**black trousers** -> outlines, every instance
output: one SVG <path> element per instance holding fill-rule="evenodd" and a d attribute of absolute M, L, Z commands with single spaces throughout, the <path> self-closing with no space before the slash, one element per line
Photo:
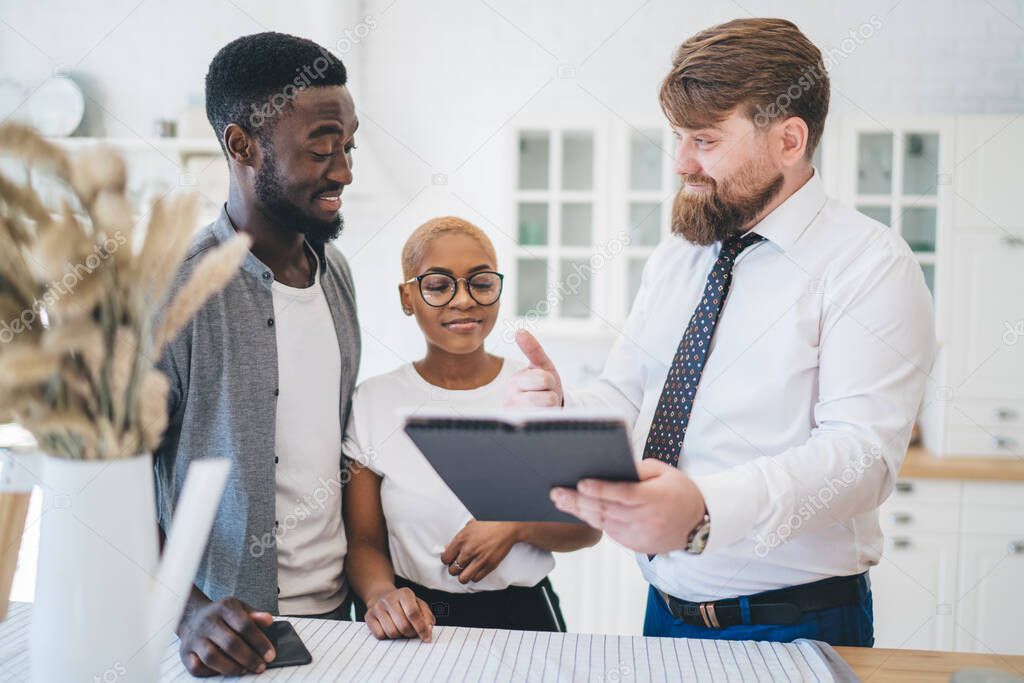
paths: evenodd
<path fill-rule="evenodd" d="M 502 590 L 467 593 L 451 593 L 428 588 L 396 576 L 395 583 L 398 588 L 408 587 L 421 599 L 429 605 L 439 626 L 453 626 L 523 630 L 565 632 L 566 628 L 558 597 L 553 590 L 547 577 L 533 587 L 512 586 Z M 365 621 L 366 606 L 357 598 L 355 602 L 356 620 Z"/>

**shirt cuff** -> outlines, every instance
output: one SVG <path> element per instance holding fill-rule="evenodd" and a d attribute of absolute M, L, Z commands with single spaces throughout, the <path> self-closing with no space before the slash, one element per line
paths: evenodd
<path fill-rule="evenodd" d="M 759 471 L 755 468 L 736 468 L 709 475 L 692 477 L 694 482 L 702 493 L 710 520 L 711 530 L 704 552 L 712 553 L 737 543 L 750 535 L 760 515 L 764 510 L 764 503 L 762 499 L 762 484 L 758 481 Z"/>

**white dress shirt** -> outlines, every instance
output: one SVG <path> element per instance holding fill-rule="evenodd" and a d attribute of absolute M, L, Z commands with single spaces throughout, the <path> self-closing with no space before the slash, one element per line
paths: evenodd
<path fill-rule="evenodd" d="M 933 358 L 935 340 L 931 299 L 920 268 L 906 242 L 885 226 L 826 197 L 816 170 L 811 179 L 752 229 L 767 239 L 746 249 L 735 262 L 731 289 L 720 317 L 695 398 L 679 465 L 700 487 L 712 522 L 706 552 L 698 556 L 679 550 L 653 557 L 636 554 L 644 577 L 659 590 L 689 601 L 725 599 L 864 571 L 879 561 L 883 547 L 877 509 L 891 491 L 906 449 Z M 722 245 L 696 246 L 673 234 L 662 242 L 648 261 L 630 314 L 596 386 L 566 394 L 566 406 L 619 411 L 634 425 L 632 439 L 636 458 L 640 458 L 670 364 Z"/>
<path fill-rule="evenodd" d="M 510 376 L 525 364 L 506 359 L 498 376 L 485 386 L 470 390 L 449 390 L 429 384 L 410 363 L 389 373 L 368 379 L 355 390 L 344 446 L 345 456 L 367 466 L 382 478 L 380 493 L 388 534 L 388 545 L 394 570 L 397 575 L 428 588 L 454 593 L 469 593 L 504 589 L 510 586 L 534 586 L 548 575 L 555 565 L 552 553 L 525 543 L 517 543 L 497 567 L 481 581 L 462 584 L 441 561 L 442 551 L 473 517 L 429 463 L 403 429 L 402 411 L 441 408 L 465 412 L 500 408 L 504 398 L 504 387 Z"/>

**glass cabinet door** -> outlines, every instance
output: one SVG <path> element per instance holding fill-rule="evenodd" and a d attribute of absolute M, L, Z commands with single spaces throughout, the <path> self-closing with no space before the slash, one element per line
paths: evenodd
<path fill-rule="evenodd" d="M 663 153 L 657 142 L 661 136 L 660 131 L 654 130 L 644 131 L 630 130 L 629 185 L 631 190 L 645 191 L 649 190 L 658 191 L 662 186 L 662 169 Z"/>
<path fill-rule="evenodd" d="M 546 190 L 549 186 L 549 171 L 550 137 L 548 131 L 522 131 L 519 138 L 519 160 L 518 189 L 523 190 Z"/>
<path fill-rule="evenodd" d="M 510 284 L 515 293 L 515 311 L 520 316 L 585 319 L 591 317 L 592 273 L 580 266 L 587 260 L 595 242 L 595 135 L 593 130 L 520 130 L 517 138 L 518 160 L 515 212 L 517 249 L 517 270 Z M 565 281 L 570 275 L 573 287 L 567 287 Z M 581 272 L 586 274 L 581 283 Z"/>
<path fill-rule="evenodd" d="M 902 215 L 902 233 L 904 238 L 908 243 L 913 251 L 918 252 L 931 253 L 935 251 L 936 245 L 936 234 L 937 212 L 935 207 L 919 206 L 911 206 L 904 208 Z"/>
<path fill-rule="evenodd" d="M 856 172 L 855 177 L 855 206 L 861 213 L 899 232 L 919 258 L 929 288 L 933 288 L 935 279 L 935 253 L 937 248 L 940 133 L 935 131 L 909 130 L 896 130 L 887 131 L 871 130 L 856 131 L 855 139 Z"/>
<path fill-rule="evenodd" d="M 548 311 L 548 304 L 541 304 L 546 300 L 548 286 L 547 277 L 548 273 L 546 259 L 540 258 L 524 258 L 517 259 L 517 279 L 516 284 L 517 302 L 516 311 L 517 315 L 524 316 L 532 314 L 541 317 L 546 316 Z"/>
<path fill-rule="evenodd" d="M 902 190 L 904 195 L 937 195 L 939 135 L 934 133 L 907 133 L 904 138 L 903 167 L 903 177 Z"/>
<path fill-rule="evenodd" d="M 518 242 L 522 245 L 541 246 L 548 244 L 548 204 L 544 202 L 519 202 L 518 207 Z"/>
<path fill-rule="evenodd" d="M 620 276 L 625 284 L 624 315 L 628 314 L 639 288 L 642 271 L 648 257 L 667 233 L 668 220 L 671 210 L 674 191 L 677 185 L 672 169 L 674 149 L 665 129 L 630 129 L 628 133 L 628 167 L 626 171 L 625 217 L 626 229 L 622 232 L 628 236 L 628 244 L 625 250 L 625 268 Z"/>
<path fill-rule="evenodd" d="M 592 204 L 588 202 L 564 202 L 561 207 L 561 244 L 565 246 L 587 247 L 593 243 L 593 211 Z"/>
<path fill-rule="evenodd" d="M 858 143 L 858 156 L 857 193 L 861 195 L 888 195 L 892 194 L 893 141 L 891 133 L 860 133 Z"/>

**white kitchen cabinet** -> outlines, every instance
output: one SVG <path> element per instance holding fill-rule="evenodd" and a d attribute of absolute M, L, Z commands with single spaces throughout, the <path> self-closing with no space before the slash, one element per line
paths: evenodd
<path fill-rule="evenodd" d="M 956 161 L 952 171 L 955 194 L 954 222 L 958 228 L 989 228 L 1001 226 L 1011 231 L 1024 226 L 1024 217 L 1021 213 L 1021 195 L 1022 185 L 1019 165 L 1024 149 L 1024 116 L 961 116 L 956 118 Z"/>
<path fill-rule="evenodd" d="M 840 152 L 823 171 L 838 178 L 838 198 L 901 234 L 912 248 L 934 297 L 938 352 L 923 402 L 921 423 L 925 447 L 940 455 L 1024 457 L 1024 422 L 996 415 L 1020 415 L 1020 408 L 1008 404 L 1024 400 L 1024 212 L 1020 211 L 1024 188 L 1018 166 L 1024 155 L 1024 117 L 1000 116 L 902 117 L 888 120 L 851 116 L 834 123 Z M 978 402 L 998 401 L 986 418 L 978 421 Z"/>
<path fill-rule="evenodd" d="M 638 569 L 634 554 L 605 535 L 597 545 L 570 553 L 555 553 L 556 565 L 550 576 L 553 588 L 560 598 L 560 605 L 569 630 L 575 632 L 632 635 L 642 632 L 649 586 Z"/>
<path fill-rule="evenodd" d="M 904 237 L 921 266 L 927 284 L 937 299 L 942 295 L 941 277 L 946 266 L 941 257 L 948 249 L 952 194 L 949 171 L 954 165 L 954 120 L 950 117 L 903 117 L 883 123 L 874 118 L 850 116 L 834 125 L 839 142 L 839 167 L 831 170 L 838 176 L 838 197 L 864 214 L 889 227 Z"/>
<path fill-rule="evenodd" d="M 949 278 L 949 306 L 954 312 L 955 323 L 948 325 L 948 346 L 933 371 L 934 381 L 926 392 L 923 436 L 926 447 L 939 454 L 1018 457 L 1024 454 L 1024 286 L 1024 240 L 997 226 L 958 229 L 953 238 L 955 254 Z M 1023 140 L 1020 152 L 1024 154 Z"/>
<path fill-rule="evenodd" d="M 910 480 L 899 480 L 893 494 L 880 509 L 880 522 L 886 538 L 882 561 L 871 570 L 877 647 L 930 649 L 1024 654 L 1024 635 L 1019 625 L 1024 606 L 1024 483 L 960 481 Z"/>
<path fill-rule="evenodd" d="M 952 605 L 956 582 L 956 563 L 957 537 L 955 533 L 938 533 L 918 532 L 887 537 L 882 560 L 870 573 L 873 593 L 876 647 L 940 650 L 948 650 L 953 648 L 953 626 Z"/>
<path fill-rule="evenodd" d="M 1020 627 L 1021 616 L 1024 612 L 1024 593 L 1021 589 L 1024 578 L 1024 484 L 997 482 L 965 482 L 963 493 L 963 512 L 957 596 L 957 623 L 955 643 L 957 650 L 1014 654 L 1024 654 L 1024 632 Z"/>
<path fill-rule="evenodd" d="M 880 524 L 885 535 L 885 544 L 881 561 L 870 573 L 873 594 L 876 647 L 923 649 L 953 649 L 953 604 L 955 599 L 961 484 L 957 481 L 901 480 L 880 512 Z"/>
<path fill-rule="evenodd" d="M 951 348 L 956 349 L 949 359 L 949 377 L 954 405 L 965 398 L 986 399 L 998 398 L 1009 399 L 1024 397 L 1024 382 L 1010 382 L 1008 378 L 1024 378 L 1024 234 L 1019 238 L 998 227 L 959 230 L 954 240 L 954 248 L 957 255 L 952 274 L 954 284 L 952 306 L 960 314 L 950 337 Z M 984 420 L 996 417 L 995 413 L 977 416 L 982 425 L 993 424 Z M 960 416 L 950 416 L 949 422 L 958 421 Z M 1024 218 L 1019 218 L 1020 225 L 1024 226 Z M 1024 156 L 1024 140 L 1020 152 Z M 1022 321 L 1019 331 L 1017 321 Z"/>
<path fill-rule="evenodd" d="M 1024 528 L 1017 534 L 978 534 L 963 538 L 961 563 L 957 588 L 958 600 L 955 644 L 956 650 L 1024 655 L 1024 632 L 1020 627 L 1021 616 L 1024 612 L 1024 593 L 1020 590 L 1024 577 Z M 1020 510 L 1019 516 L 1024 518 L 1024 510 Z"/>

